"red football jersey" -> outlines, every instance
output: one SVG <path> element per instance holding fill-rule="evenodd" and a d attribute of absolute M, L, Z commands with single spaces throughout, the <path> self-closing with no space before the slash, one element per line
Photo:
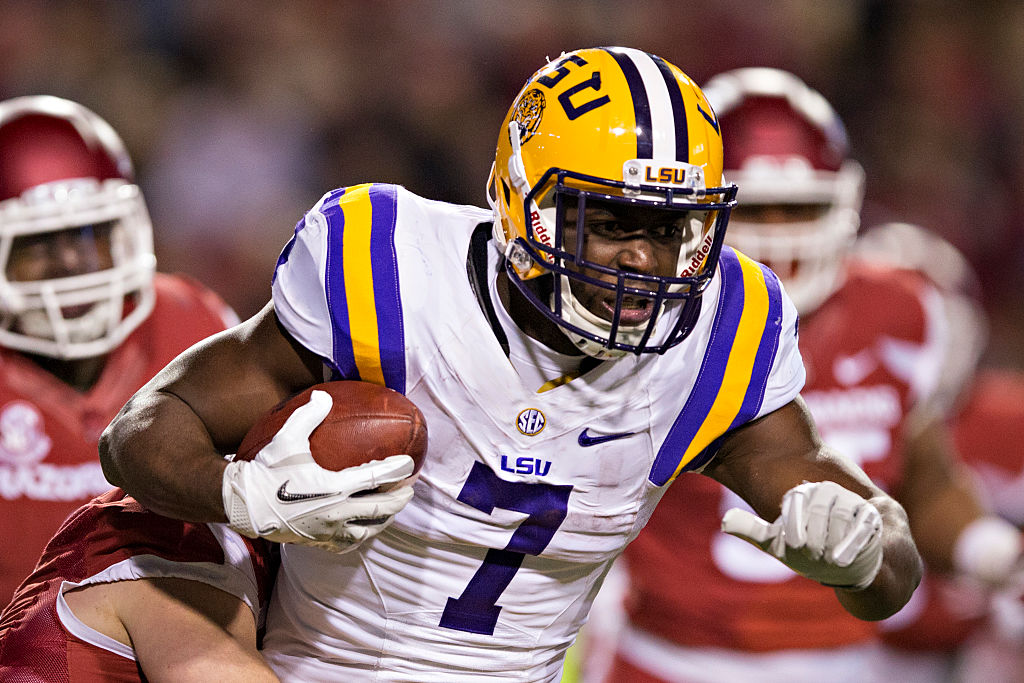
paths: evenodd
<path fill-rule="evenodd" d="M 961 457 L 974 473 L 984 495 L 995 513 L 1020 527 L 1024 527 L 1024 451 L 1019 447 L 1024 441 L 1024 372 L 1009 370 L 989 370 L 980 373 L 973 384 L 966 404 L 954 419 L 953 432 L 956 444 Z"/>
<path fill-rule="evenodd" d="M 17 352 L 0 348 L 0 536 L 5 550 L 0 554 L 0 606 L 6 605 L 16 588 L 34 567 L 48 539 L 71 512 L 110 487 L 102 473 L 97 454 L 98 436 L 129 398 L 176 355 L 194 343 L 225 328 L 234 315 L 216 295 L 188 278 L 158 274 L 155 279 L 156 301 L 152 314 L 110 355 L 98 381 L 87 393 L 80 393 Z"/>
<path fill-rule="evenodd" d="M 68 612 L 61 596 L 61 583 L 85 584 L 125 580 L 149 576 L 181 578 L 202 581 L 240 598 L 258 614 L 266 603 L 277 564 L 269 543 L 244 538 L 223 525 L 189 523 L 165 518 L 148 511 L 118 488 L 110 490 L 74 512 L 50 540 L 34 572 L 26 579 L 0 617 L 0 680 L 57 683 L 104 681 L 143 681 L 131 649 L 86 627 Z"/>
<path fill-rule="evenodd" d="M 772 557 L 741 540 L 719 532 L 722 515 L 730 507 L 747 507 L 738 497 L 706 476 L 680 476 L 669 488 L 647 526 L 625 552 L 631 585 L 625 605 L 632 625 L 671 642 L 690 647 L 708 646 L 751 652 L 842 647 L 875 638 L 876 625 L 852 617 L 840 606 L 832 590 L 798 576 Z M 800 347 L 808 373 L 803 394 L 825 441 L 858 463 L 885 490 L 897 489 L 902 477 L 900 425 L 910 409 L 936 389 L 941 369 L 935 360 L 941 353 L 945 327 L 937 291 L 911 271 L 853 265 L 841 289 L 800 324 Z"/>
<path fill-rule="evenodd" d="M 953 434 L 961 459 L 970 468 L 980 492 L 992 511 L 1020 527 L 1024 527 L 1024 453 L 1018 445 L 1024 443 L 1024 372 L 1004 370 L 988 370 L 979 374 L 972 385 L 963 407 L 953 420 Z M 937 576 L 927 575 L 909 605 L 899 614 L 883 623 L 883 638 L 888 645 L 903 649 L 948 652 L 965 641 L 984 622 L 985 596 Z"/>

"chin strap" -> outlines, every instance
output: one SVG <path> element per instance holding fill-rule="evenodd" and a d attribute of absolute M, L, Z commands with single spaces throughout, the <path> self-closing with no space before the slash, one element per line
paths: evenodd
<path fill-rule="evenodd" d="M 508 169 L 510 180 L 523 197 L 527 195 L 530 189 L 521 152 L 520 133 L 519 124 L 515 121 L 511 121 L 508 126 L 512 151 L 508 163 Z"/>

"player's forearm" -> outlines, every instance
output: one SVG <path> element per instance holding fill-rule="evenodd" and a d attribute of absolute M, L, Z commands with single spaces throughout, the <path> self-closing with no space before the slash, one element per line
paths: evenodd
<path fill-rule="evenodd" d="M 141 393 L 131 400 L 106 429 L 99 442 L 99 454 L 105 476 L 111 483 L 122 488 L 150 510 L 169 517 L 198 522 L 226 522 L 221 491 L 221 483 L 226 462 L 216 451 L 202 422 L 189 406 L 171 394 L 159 392 Z"/>
<path fill-rule="evenodd" d="M 837 597 L 846 610 L 856 617 L 864 620 L 875 621 L 889 617 L 905 605 L 920 582 L 922 571 L 922 563 L 911 535 L 906 515 L 901 506 L 888 496 L 878 496 L 870 500 L 881 512 L 883 520 L 883 558 L 881 567 L 874 581 L 866 589 L 859 591 L 836 589 Z"/>
<path fill-rule="evenodd" d="M 976 520 L 986 516 L 972 489 L 963 482 L 947 482 L 945 486 L 935 486 L 928 496 L 921 495 L 910 501 L 904 502 L 918 550 L 930 569 L 943 572 L 949 572 L 955 570 L 954 548 L 964 529 Z"/>

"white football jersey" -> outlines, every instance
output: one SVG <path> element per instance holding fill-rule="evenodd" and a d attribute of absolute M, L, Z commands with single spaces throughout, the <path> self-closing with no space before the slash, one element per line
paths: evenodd
<path fill-rule="evenodd" d="M 803 386 L 804 372 L 797 345 L 795 310 L 772 272 L 729 248 L 723 249 L 718 272 L 705 294 L 698 325 L 686 340 L 663 355 L 647 354 L 603 363 L 578 378 L 541 393 L 523 383 L 503 351 L 466 272 L 473 231 L 492 218 L 487 210 L 426 200 L 394 185 L 369 184 L 328 192 L 305 217 L 279 259 L 272 295 L 281 323 L 299 342 L 325 359 L 334 377 L 382 383 L 408 396 L 424 412 L 430 444 L 410 503 L 379 537 L 344 555 L 285 544 L 265 641 L 266 658 L 285 680 L 462 681 L 553 681 L 611 562 L 643 527 L 668 483 L 679 473 L 701 467 L 713 456 L 716 440 L 728 430 L 789 403 Z"/>

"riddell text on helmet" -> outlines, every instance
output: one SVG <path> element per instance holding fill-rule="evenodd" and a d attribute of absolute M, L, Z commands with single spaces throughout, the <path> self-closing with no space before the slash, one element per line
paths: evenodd
<path fill-rule="evenodd" d="M 706 235 L 697 251 L 691 258 L 689 263 L 685 269 L 680 273 L 679 277 L 686 277 L 694 274 L 704 261 L 710 250 L 713 242 L 713 230 Z"/>
<path fill-rule="evenodd" d="M 531 221 L 531 225 L 535 234 L 539 241 L 548 246 L 552 246 L 550 235 L 543 223 L 537 210 L 533 210 L 530 215 Z"/>

